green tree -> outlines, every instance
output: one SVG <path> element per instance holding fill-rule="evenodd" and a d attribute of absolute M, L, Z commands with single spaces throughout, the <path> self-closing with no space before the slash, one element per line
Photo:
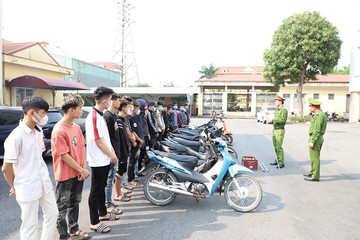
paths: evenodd
<path fill-rule="evenodd" d="M 329 73 L 332 74 L 336 74 L 345 75 L 350 74 L 350 65 L 346 66 L 343 66 L 345 67 L 338 69 L 340 68 L 335 68 Z"/>
<path fill-rule="evenodd" d="M 146 83 L 140 83 L 136 84 L 128 87 L 150 87 L 152 86 Z"/>
<path fill-rule="evenodd" d="M 175 87 L 175 86 L 173 82 L 171 82 L 164 84 L 163 87 Z"/>
<path fill-rule="evenodd" d="M 211 63 L 209 67 L 203 66 L 202 66 L 200 71 L 198 72 L 201 74 L 200 79 L 208 79 L 213 78 L 217 76 L 216 72 L 218 71 L 218 68 L 214 69 L 213 63 L 212 65 Z"/>
<path fill-rule="evenodd" d="M 296 14 L 284 20 L 282 25 L 275 31 L 270 48 L 264 52 L 265 69 L 264 70 L 264 78 L 276 86 L 285 85 L 285 83 L 292 84 L 298 84 L 297 89 L 297 102 L 298 107 L 297 111 L 299 116 L 303 117 L 302 89 L 304 84 L 312 80 L 317 80 L 316 76 L 320 74 L 325 75 L 331 72 L 336 65 L 340 57 L 340 50 L 342 42 L 338 35 L 338 30 L 325 18 L 320 16 L 318 12 L 305 12 L 301 14 Z"/>

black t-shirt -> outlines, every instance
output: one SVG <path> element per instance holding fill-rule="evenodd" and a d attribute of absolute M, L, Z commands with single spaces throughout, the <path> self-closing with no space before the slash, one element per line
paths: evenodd
<path fill-rule="evenodd" d="M 140 127 L 138 125 L 138 120 L 137 122 L 134 115 L 134 117 L 130 115 L 128 115 L 129 124 L 130 124 L 131 131 L 136 133 L 139 137 L 142 135 L 142 131 Z"/>
<path fill-rule="evenodd" d="M 103 116 L 106 122 L 110 137 L 111 143 L 117 157 L 120 158 L 120 141 L 119 128 L 117 122 L 117 115 L 112 113 L 111 112 L 107 110 L 104 114 Z"/>

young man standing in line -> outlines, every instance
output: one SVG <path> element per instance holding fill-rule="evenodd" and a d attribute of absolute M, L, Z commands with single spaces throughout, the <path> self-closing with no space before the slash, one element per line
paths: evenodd
<path fill-rule="evenodd" d="M 21 240 L 28 239 L 36 240 L 55 239 L 58 237 L 56 232 L 56 222 L 58 215 L 58 211 L 53 187 L 46 164 L 42 157 L 42 153 L 45 148 L 43 140 L 43 133 L 41 129 L 37 124 L 42 125 L 46 125 L 48 118 L 46 114 L 49 107 L 48 103 L 41 97 L 32 96 L 24 99 L 22 103 L 22 107 L 24 114 L 24 119 L 20 121 L 19 125 L 13 130 L 5 141 L 4 146 L 5 151 L 2 169 L 5 179 L 10 186 L 10 197 L 16 196 L 16 200 L 20 206 L 22 223 L 20 229 L 20 236 Z M 44 218 L 41 239 L 38 235 L 38 215 L 39 205 L 41 206 Z"/>
<path fill-rule="evenodd" d="M 157 105 L 155 114 L 156 122 L 158 126 L 161 131 L 160 133 L 159 131 L 159 135 L 157 139 L 159 141 L 161 141 L 163 138 L 163 136 L 165 132 L 165 126 L 163 116 L 163 103 L 161 102 L 157 102 Z"/>
<path fill-rule="evenodd" d="M 118 94 L 114 93 L 112 96 L 112 104 L 110 108 L 106 110 L 104 114 L 104 118 L 106 122 L 112 146 L 118 159 L 120 159 L 120 141 L 119 128 L 117 122 L 117 116 L 116 111 L 119 107 L 121 98 Z M 107 208 L 107 211 L 116 214 L 122 214 L 121 210 L 116 207 L 118 206 L 114 204 L 112 198 L 113 185 L 115 178 L 115 174 L 116 170 L 115 169 L 116 163 L 111 163 L 108 175 L 107 184 L 105 190 L 105 204 Z"/>
<path fill-rule="evenodd" d="M 128 116 L 132 134 L 133 134 L 136 140 L 136 145 L 134 148 L 132 145 L 131 151 L 129 164 L 128 169 L 128 181 L 131 186 L 137 186 L 137 184 L 135 181 L 135 166 L 137 162 L 139 155 L 140 148 L 144 143 L 144 141 L 138 136 L 140 135 L 141 136 L 142 135 L 142 131 L 138 125 L 139 125 L 139 123 L 135 118 L 136 115 L 140 114 L 140 104 L 136 99 L 133 103 L 134 108 L 133 109 Z"/>
<path fill-rule="evenodd" d="M 106 123 L 103 117 L 103 111 L 106 109 L 111 107 L 111 97 L 114 92 L 112 89 L 104 87 L 98 87 L 94 92 L 96 105 L 86 118 L 86 129 L 87 151 L 87 159 L 92 172 L 91 176 L 91 187 L 88 202 L 89 202 L 91 229 L 100 233 L 108 233 L 111 229 L 100 221 L 107 220 L 117 220 L 119 219 L 118 215 L 111 213 L 107 213 L 107 209 L 105 205 L 105 188 L 107 183 L 107 179 L 110 166 L 110 163 L 116 163 L 118 159 L 112 147 L 109 134 Z"/>
<path fill-rule="evenodd" d="M 119 112 L 117 116 L 117 122 L 119 130 L 120 140 L 120 157 L 116 174 L 115 186 L 115 190 L 116 194 L 115 199 L 117 201 L 126 201 L 124 202 L 130 201 L 129 194 L 133 188 L 129 185 L 124 183 L 127 183 L 127 162 L 129 157 L 130 151 L 130 142 L 128 138 L 128 134 L 127 131 L 128 127 L 126 118 L 127 114 L 126 113 L 129 107 L 129 103 L 125 98 L 120 100 Z M 124 188 L 121 188 L 123 184 Z"/>
<path fill-rule="evenodd" d="M 156 122 L 155 114 L 156 108 L 156 103 L 152 101 L 151 100 L 148 104 L 148 109 L 149 111 L 147 121 L 148 119 L 148 126 L 150 137 L 150 139 L 149 148 L 153 148 L 152 149 L 156 147 L 156 142 L 159 135 L 159 131 L 161 131 Z"/>
<path fill-rule="evenodd" d="M 86 163 L 86 151 L 85 147 L 86 143 L 79 125 L 73 123 L 73 120 L 81 117 L 82 113 L 82 107 L 84 102 L 81 96 L 77 94 L 73 95 L 71 94 L 62 102 L 62 109 L 64 112 L 64 116 L 54 127 L 51 137 L 51 146 L 55 180 L 57 181 L 56 192 L 56 199 L 59 212 L 57 223 L 57 228 L 61 239 L 71 239 L 76 238 L 87 239 L 91 238 L 89 234 L 79 229 L 78 221 L 79 213 L 79 204 L 81 200 L 84 180 L 89 177 L 89 172 Z M 68 218 L 69 223 L 66 222 L 66 215 Z M 69 225 L 69 234 L 68 232 L 68 224 Z"/>

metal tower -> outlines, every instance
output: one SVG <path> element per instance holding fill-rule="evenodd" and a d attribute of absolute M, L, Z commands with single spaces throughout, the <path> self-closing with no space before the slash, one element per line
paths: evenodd
<path fill-rule="evenodd" d="M 134 48 L 131 31 L 131 25 L 133 22 L 130 17 L 130 11 L 135 8 L 130 4 L 130 0 L 116 0 L 117 8 L 117 27 L 115 41 L 113 58 L 115 63 L 119 66 L 116 67 L 121 70 L 121 87 L 125 87 L 131 84 L 138 84 L 139 82 L 137 67 Z"/>

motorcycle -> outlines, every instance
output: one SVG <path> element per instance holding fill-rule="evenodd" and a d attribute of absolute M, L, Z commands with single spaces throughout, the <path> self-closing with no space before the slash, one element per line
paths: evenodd
<path fill-rule="evenodd" d="M 222 129 L 213 130 L 206 128 L 197 136 L 196 135 L 197 140 L 191 140 L 183 139 L 176 137 L 171 136 L 167 138 L 160 142 L 163 151 L 176 153 L 182 155 L 190 155 L 198 157 L 199 160 L 204 160 L 214 155 L 215 155 L 214 147 L 212 143 L 212 139 L 219 137 L 221 137 Z M 238 155 L 234 148 L 229 146 L 224 147 L 228 152 L 234 159 L 238 164 Z M 195 145 L 196 148 L 191 148 Z"/>
<path fill-rule="evenodd" d="M 223 130 L 222 135 L 223 133 L 222 137 L 230 146 L 233 142 L 233 139 L 232 132 L 231 132 L 226 129 L 225 116 L 223 109 L 219 115 L 218 117 L 216 113 L 213 109 L 212 113 L 213 121 L 213 122 L 216 128 L 222 128 Z"/>
<path fill-rule="evenodd" d="M 147 151 L 147 154 L 151 161 L 147 166 L 153 170 L 148 172 L 144 181 L 144 194 L 149 201 L 156 205 L 162 206 L 170 204 L 178 195 L 183 195 L 193 197 L 198 201 L 203 198 L 213 196 L 216 190 L 220 188 L 220 194 L 224 186 L 224 196 L 228 204 L 237 211 L 244 212 L 249 212 L 256 208 L 260 203 L 262 199 L 262 188 L 255 178 L 249 175 L 253 172 L 245 167 L 235 163 L 235 161 L 225 149 L 226 145 L 225 141 L 220 138 L 213 140 L 217 150 L 216 157 L 207 160 L 208 169 L 203 174 L 194 170 L 198 160 L 196 157 L 190 156 L 174 155 L 154 150 Z"/>

